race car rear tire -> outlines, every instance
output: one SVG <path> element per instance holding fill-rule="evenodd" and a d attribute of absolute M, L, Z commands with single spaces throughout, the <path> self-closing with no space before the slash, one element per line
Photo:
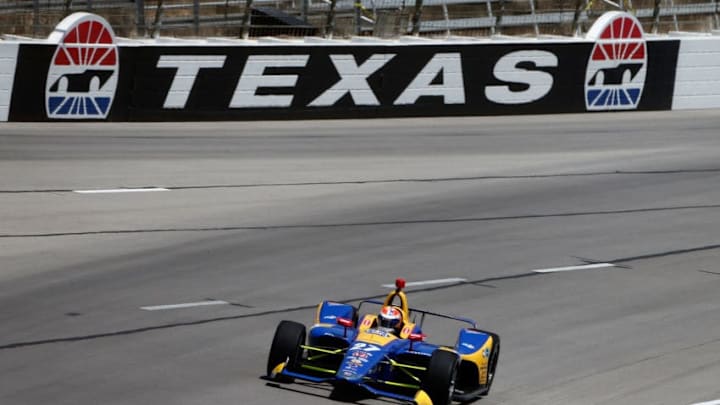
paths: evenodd
<path fill-rule="evenodd" d="M 285 320 L 281 321 L 276 330 L 269 353 L 267 367 L 267 376 L 272 378 L 272 371 L 277 365 L 287 361 L 286 369 L 290 371 L 296 370 L 302 359 L 303 350 L 301 346 L 305 343 L 306 333 L 306 329 L 304 325 L 296 322 Z M 287 381 L 292 379 L 284 378 L 275 378 L 279 381 Z"/>
<path fill-rule="evenodd" d="M 452 352 L 444 350 L 435 350 L 431 356 L 425 376 L 420 387 L 427 393 L 431 400 L 433 405 L 449 405 L 452 401 L 459 361 L 458 355 Z"/>

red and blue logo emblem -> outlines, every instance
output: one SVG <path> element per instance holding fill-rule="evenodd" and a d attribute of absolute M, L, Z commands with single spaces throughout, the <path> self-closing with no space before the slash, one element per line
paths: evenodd
<path fill-rule="evenodd" d="M 69 16 L 60 23 L 49 39 L 58 42 L 48 73 L 46 88 L 46 109 L 48 118 L 59 119 L 105 119 L 110 111 L 117 87 L 119 66 L 118 49 L 115 43 L 114 33 L 110 25 L 101 17 L 87 13 L 76 13 Z"/>
<path fill-rule="evenodd" d="M 610 12 L 605 14 L 597 20 L 586 36 L 595 42 L 587 67 L 585 82 L 585 95 L 586 107 L 588 111 L 627 110 L 637 109 L 641 97 L 645 82 L 647 68 L 647 49 L 642 27 L 635 17 L 623 12 Z"/>

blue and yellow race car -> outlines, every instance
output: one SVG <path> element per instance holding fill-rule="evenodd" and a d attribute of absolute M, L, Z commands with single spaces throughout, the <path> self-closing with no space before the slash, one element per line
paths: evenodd
<path fill-rule="evenodd" d="M 343 303 L 324 301 L 319 304 L 314 324 L 307 333 L 304 325 L 293 321 L 282 321 L 277 327 L 268 357 L 267 378 L 280 382 L 291 382 L 296 379 L 319 383 L 327 382 L 334 385 L 336 389 L 359 387 L 375 396 L 411 402 L 421 405 L 447 405 L 453 401 L 468 402 L 488 394 L 494 379 L 500 351 L 500 339 L 497 334 L 477 329 L 473 320 L 409 308 L 404 291 L 405 280 L 398 279 L 394 290 L 383 301 L 365 300 L 357 307 Z M 427 316 L 455 320 L 465 325 L 459 329 L 457 341 L 454 345 L 442 345 L 426 342 L 422 329 Z M 359 317 L 362 305 L 381 305 L 379 314 L 369 313 Z M 395 298 L 399 299 L 400 306 L 392 305 Z"/>

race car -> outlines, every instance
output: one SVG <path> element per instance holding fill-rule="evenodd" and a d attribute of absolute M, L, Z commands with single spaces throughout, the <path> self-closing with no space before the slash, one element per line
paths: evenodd
<path fill-rule="evenodd" d="M 357 387 L 374 396 L 390 398 L 422 405 L 447 405 L 454 401 L 469 402 L 488 394 L 494 379 L 500 351 L 500 339 L 497 334 L 478 329 L 472 319 L 439 314 L 408 307 L 407 298 L 404 292 L 405 281 L 397 278 L 394 289 L 383 301 L 365 300 L 357 307 L 340 302 L 323 301 L 318 306 L 314 324 L 307 333 L 304 324 L 286 320 L 281 321 L 276 330 L 269 353 L 267 367 L 267 378 L 274 381 L 290 383 L 297 379 L 318 383 L 330 383 L 337 389 Z M 422 331 L 424 322 L 432 316 L 460 322 L 457 340 L 454 345 L 433 344 L 425 341 L 426 336 Z M 361 309 L 369 305 L 381 306 L 379 313 L 368 313 L 360 317 Z M 400 300 L 399 306 L 392 304 L 396 298 Z"/>

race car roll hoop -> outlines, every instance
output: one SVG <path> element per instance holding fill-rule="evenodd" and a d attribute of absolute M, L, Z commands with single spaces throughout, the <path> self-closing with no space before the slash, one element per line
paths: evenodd
<path fill-rule="evenodd" d="M 494 378 L 500 351 L 500 340 L 498 334 L 478 329 L 471 319 L 410 308 L 404 290 L 405 280 L 399 277 L 395 283 L 396 288 L 387 295 L 384 301 L 362 300 L 357 307 L 341 302 L 323 301 L 318 306 L 313 325 L 307 330 L 303 324 L 287 320 L 281 321 L 276 330 L 268 356 L 267 378 L 277 382 L 291 383 L 294 379 L 333 384 L 336 390 L 361 389 L 373 396 L 390 398 L 422 405 L 449 405 L 453 400 L 467 402 L 488 394 Z M 460 326 L 456 344 L 451 346 L 426 342 L 422 327 L 426 317 L 437 317 L 457 321 Z M 390 311 L 401 321 L 393 328 L 386 327 L 383 316 Z M 367 306 L 381 306 L 381 312 L 362 311 Z M 393 304 L 396 298 L 400 301 L 398 307 Z"/>

